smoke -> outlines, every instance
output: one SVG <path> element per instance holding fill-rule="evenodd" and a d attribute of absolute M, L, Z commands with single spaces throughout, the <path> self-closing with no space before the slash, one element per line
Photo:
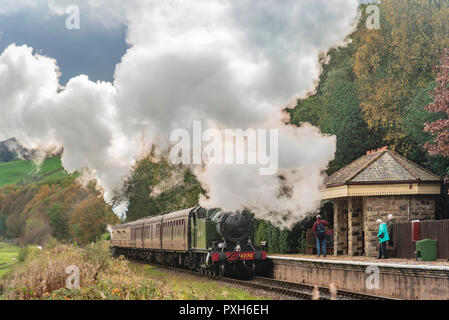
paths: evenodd
<path fill-rule="evenodd" d="M 238 1 L 182 0 L 114 1 L 96 0 L 92 1 L 69 1 L 88 10 L 88 17 L 98 16 L 106 24 L 126 23 L 128 27 L 127 40 L 130 47 L 116 68 L 113 82 L 91 82 L 85 74 L 71 79 L 65 87 L 60 87 L 58 65 L 54 59 L 33 53 L 31 47 L 11 45 L 0 55 L 0 136 L 14 136 L 27 147 L 46 149 L 63 146 L 63 165 L 70 172 L 88 167 L 104 190 L 105 201 L 110 202 L 115 193 L 120 191 L 133 163 L 153 143 L 161 153 L 168 151 L 171 131 L 182 128 L 191 130 L 193 120 L 201 121 L 207 128 L 274 128 L 279 130 L 279 172 L 272 176 L 260 176 L 257 165 L 211 165 L 194 168 L 209 197 L 201 200 L 203 205 L 222 207 L 229 210 L 250 209 L 259 216 L 268 218 L 278 225 L 289 226 L 317 208 L 319 187 L 323 180 L 322 172 L 335 154 L 335 137 L 324 136 L 315 128 L 308 125 L 298 128 L 285 125 L 281 118 L 282 109 L 313 89 L 320 72 L 318 56 L 332 47 L 344 44 L 344 37 L 352 31 L 357 14 L 357 0 L 300 0 L 268 1 L 246 0 Z M 63 2 L 48 1 L 49 14 L 64 15 Z M 120 211 L 126 210 L 126 204 L 120 204 Z M 170 180 L 162 189 L 171 186 Z"/>
<path fill-rule="evenodd" d="M 202 197 L 201 205 L 208 207 L 220 207 L 226 210 L 239 210 L 246 208 L 256 213 L 258 217 L 266 219 L 278 226 L 288 228 L 303 218 L 306 214 L 315 211 L 320 204 L 319 189 L 324 179 L 322 171 L 333 158 L 336 148 L 335 136 L 323 136 L 316 127 L 306 124 L 298 128 L 279 124 L 279 169 L 276 175 L 259 175 L 259 165 L 208 165 L 205 171 L 197 172 L 198 178 L 208 192 L 208 198 Z"/>
<path fill-rule="evenodd" d="M 184 177 L 186 172 L 186 168 L 182 167 L 173 167 L 171 173 L 169 177 L 164 179 L 157 184 L 158 185 L 153 186 L 152 190 L 150 194 L 151 197 L 157 197 L 161 195 L 163 193 L 167 191 L 171 190 L 182 183 L 183 183 Z"/>

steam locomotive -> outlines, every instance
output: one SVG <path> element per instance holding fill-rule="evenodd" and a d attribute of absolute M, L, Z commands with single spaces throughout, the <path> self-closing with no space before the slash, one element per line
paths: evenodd
<path fill-rule="evenodd" d="M 253 234 L 253 218 L 245 213 L 230 213 L 217 209 L 206 209 L 196 205 L 196 207 L 188 209 L 145 218 L 128 223 L 114 226 L 112 231 L 111 248 L 113 256 L 123 255 L 128 258 L 166 265 L 180 267 L 198 271 L 209 275 L 234 276 L 252 278 L 255 272 L 255 264 L 266 260 L 266 251 L 262 248 L 256 248 L 253 244 L 251 239 Z"/>

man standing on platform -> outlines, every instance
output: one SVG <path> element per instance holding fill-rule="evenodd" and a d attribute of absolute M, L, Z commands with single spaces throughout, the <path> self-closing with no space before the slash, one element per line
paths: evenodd
<path fill-rule="evenodd" d="M 313 226 L 313 231 L 315 231 L 315 234 L 317 246 L 317 255 L 319 258 L 320 254 L 320 247 L 321 245 L 324 259 L 326 256 L 326 227 L 329 227 L 329 223 L 327 221 L 323 220 L 322 220 L 320 215 L 317 215 L 316 219 L 317 219 Z"/>

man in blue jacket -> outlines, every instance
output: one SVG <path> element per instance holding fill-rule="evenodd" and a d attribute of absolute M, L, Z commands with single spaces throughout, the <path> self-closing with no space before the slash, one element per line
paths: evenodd
<path fill-rule="evenodd" d="M 377 223 L 379 225 L 379 229 L 377 237 L 379 238 L 379 243 L 380 241 L 379 248 L 379 254 L 377 258 L 378 259 L 383 259 L 381 258 L 387 259 L 386 252 L 386 245 L 389 240 L 390 240 L 387 229 L 387 224 L 380 219 L 379 220 L 378 218 Z"/>
<path fill-rule="evenodd" d="M 316 219 L 317 219 L 313 226 L 313 229 L 312 229 L 315 233 L 316 240 L 317 246 L 317 255 L 319 258 L 320 254 L 320 246 L 321 244 L 322 254 L 323 252 L 323 257 L 326 258 L 326 227 L 329 227 L 329 223 L 325 220 L 323 218 L 322 220 L 320 215 L 317 215 Z"/>

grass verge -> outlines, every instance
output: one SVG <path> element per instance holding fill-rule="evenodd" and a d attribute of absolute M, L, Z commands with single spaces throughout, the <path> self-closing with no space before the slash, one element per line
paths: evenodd
<path fill-rule="evenodd" d="M 163 271 L 151 266 L 132 263 L 122 259 L 114 259 L 108 254 L 103 254 L 96 251 L 87 251 L 77 247 L 68 245 L 58 245 L 54 248 L 41 250 L 28 250 L 22 262 L 18 263 L 12 272 L 2 279 L 5 299 L 17 299 L 32 300 L 36 299 L 49 300 L 180 300 L 259 299 L 263 299 L 244 290 L 211 280 L 206 280 L 196 277 L 182 274 Z M 66 281 L 69 276 L 66 272 L 68 266 L 76 266 L 79 270 L 79 289 L 66 289 Z M 94 245 L 95 249 L 104 251 L 108 250 L 108 242 L 104 241 Z"/>
<path fill-rule="evenodd" d="M 0 279 L 8 273 L 13 267 L 16 264 L 19 253 L 20 248 L 19 246 L 6 243 L 1 243 L 0 241 Z"/>

